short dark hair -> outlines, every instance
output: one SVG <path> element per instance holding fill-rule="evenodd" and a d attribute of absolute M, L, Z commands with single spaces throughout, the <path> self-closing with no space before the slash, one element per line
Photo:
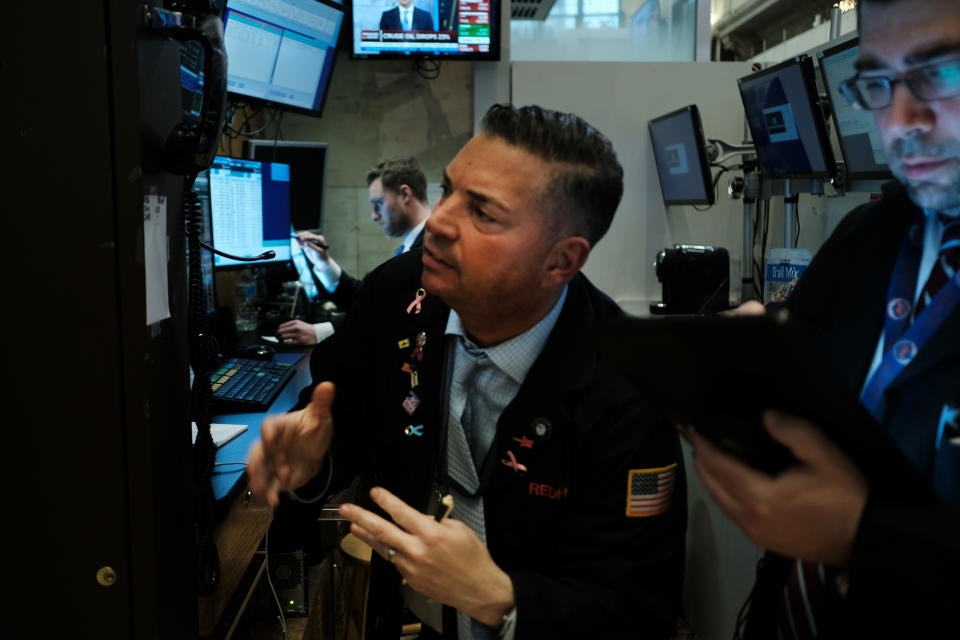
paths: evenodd
<path fill-rule="evenodd" d="M 584 236 L 593 247 L 608 230 L 623 193 L 623 171 L 609 139 L 581 118 L 573 114 L 550 110 L 532 105 L 518 108 L 508 104 L 495 104 L 486 112 L 481 125 L 482 133 L 499 138 L 554 164 L 553 172 L 539 197 L 545 212 L 555 211 L 569 222 L 574 234 Z"/>
<path fill-rule="evenodd" d="M 402 156 L 382 161 L 369 171 L 366 176 L 366 181 L 368 186 L 379 177 L 384 188 L 393 192 L 398 192 L 401 186 L 405 184 L 410 188 L 415 198 L 423 203 L 427 203 L 427 184 L 426 177 L 417 160 L 411 156 Z"/>

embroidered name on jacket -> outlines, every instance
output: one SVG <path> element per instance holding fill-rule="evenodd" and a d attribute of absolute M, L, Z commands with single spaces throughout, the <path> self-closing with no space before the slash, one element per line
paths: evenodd
<path fill-rule="evenodd" d="M 544 483 L 529 482 L 528 495 L 543 497 L 554 500 L 563 500 L 568 498 L 569 491 L 569 487 L 556 488 Z"/>

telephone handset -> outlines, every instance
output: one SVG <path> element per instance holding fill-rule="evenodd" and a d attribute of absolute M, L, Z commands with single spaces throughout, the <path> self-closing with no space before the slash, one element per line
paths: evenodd
<path fill-rule="evenodd" d="M 221 18 L 212 8 L 200 15 L 151 7 L 147 12 L 147 22 L 150 27 L 177 41 L 197 41 L 203 46 L 204 53 L 203 70 L 204 74 L 202 108 L 199 124 L 180 122 L 167 137 L 162 154 L 162 165 L 168 171 L 177 175 L 194 175 L 210 167 L 214 159 L 224 126 L 227 101 L 227 62 Z"/>

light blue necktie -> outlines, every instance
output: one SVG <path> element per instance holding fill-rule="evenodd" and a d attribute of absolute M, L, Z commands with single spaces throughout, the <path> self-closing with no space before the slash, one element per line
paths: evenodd
<path fill-rule="evenodd" d="M 403 253 L 403 246 L 402 244 L 396 248 L 391 257 L 395 257 Z"/>
<path fill-rule="evenodd" d="M 404 30 L 412 30 L 412 11 L 405 11 L 403 15 L 404 15 Z"/>

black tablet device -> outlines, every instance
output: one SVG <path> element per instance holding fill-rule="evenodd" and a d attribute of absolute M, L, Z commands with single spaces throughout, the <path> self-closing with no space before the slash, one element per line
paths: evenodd
<path fill-rule="evenodd" d="M 819 426 L 830 439 L 855 462 L 870 482 L 871 490 L 891 497 L 936 500 L 928 480 L 918 473 L 851 390 L 816 353 L 796 327 L 787 320 L 785 312 L 779 315 L 633 318 L 596 328 L 594 339 L 601 352 L 657 407 L 678 426 L 693 425 L 701 435 L 755 468 L 774 475 L 796 462 L 789 450 L 772 439 L 762 426 L 761 415 L 768 408 L 804 418 Z"/>

